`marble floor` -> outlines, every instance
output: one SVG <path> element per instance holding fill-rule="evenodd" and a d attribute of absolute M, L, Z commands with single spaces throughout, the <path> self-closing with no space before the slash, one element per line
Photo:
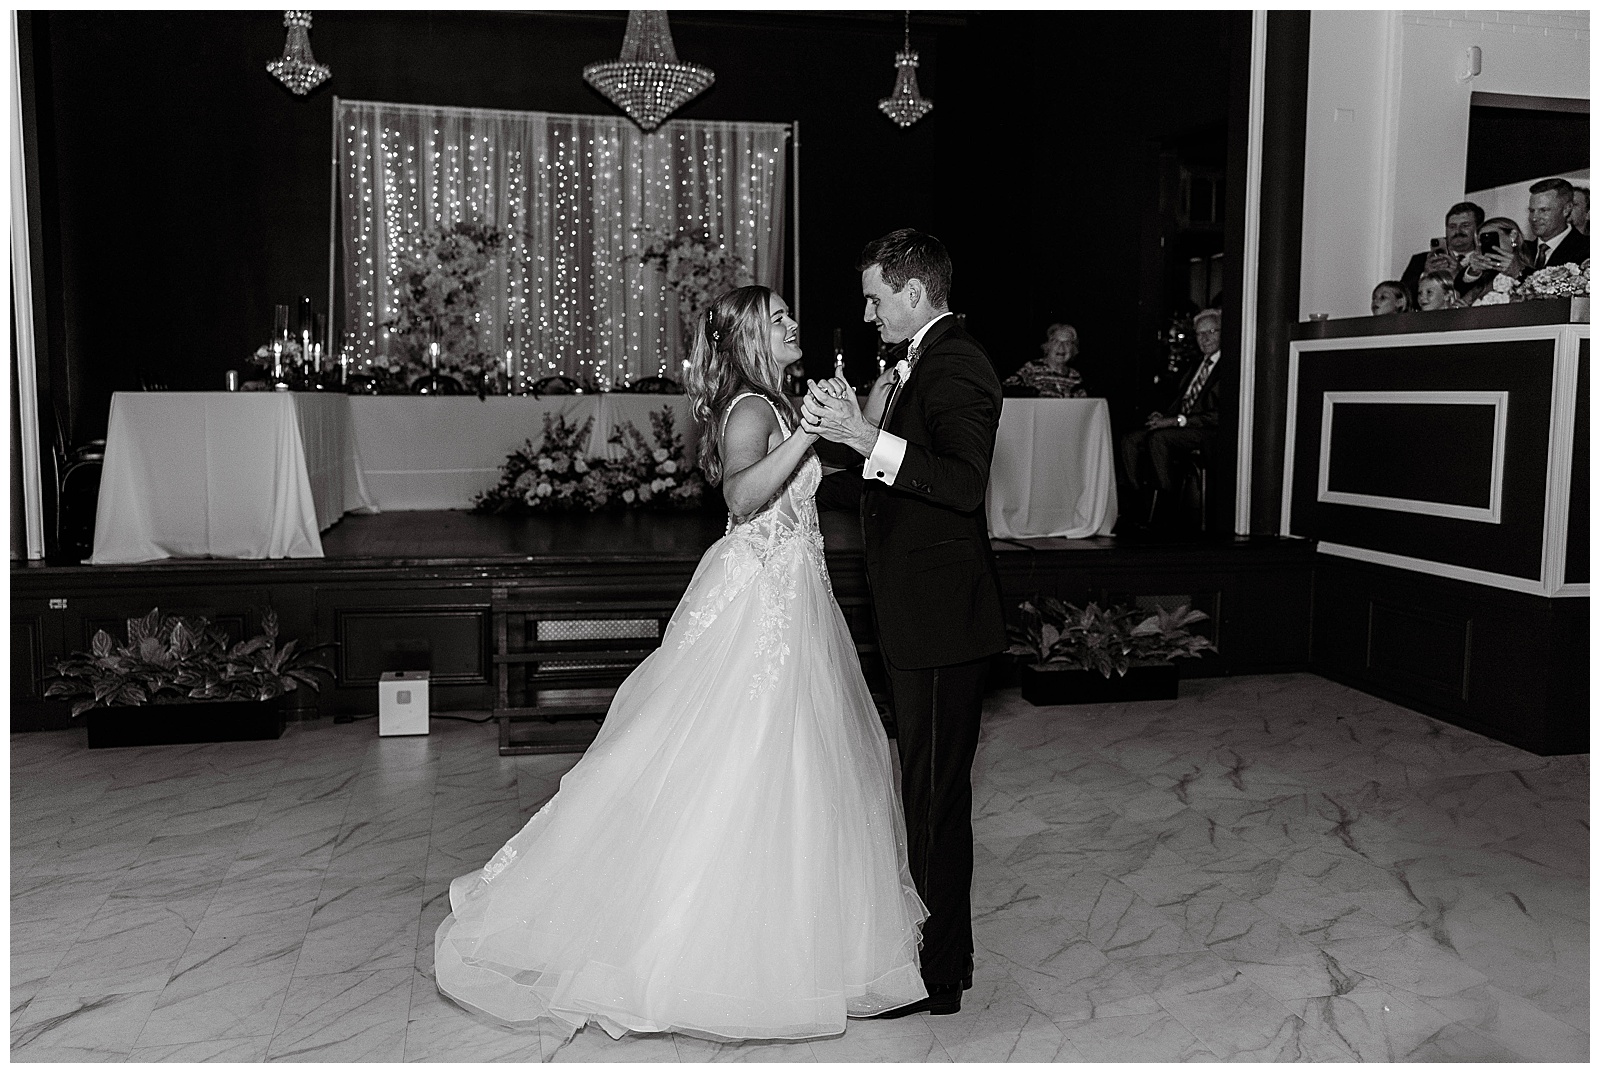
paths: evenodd
<path fill-rule="evenodd" d="M 431 979 L 431 944 L 451 878 L 479 867 L 554 791 L 574 756 L 499 758 L 494 726 L 436 720 L 429 738 L 378 739 L 374 722 L 297 724 L 280 741 L 88 752 L 81 731 L 13 735 L 11 762 L 11 1055 L 14 1060 L 255 1061 L 1136 1061 L 1583 1061 L 1589 1057 L 1588 757 L 1538 758 L 1306 674 L 1185 681 L 1179 701 L 1035 709 L 1009 690 L 990 697 L 977 765 L 976 983 L 957 1016 L 854 1022 L 841 1037 L 800 1043 L 719 1045 L 677 1036 L 610 1038 L 590 1027 L 570 1041 L 483 1024 L 438 997 Z"/>

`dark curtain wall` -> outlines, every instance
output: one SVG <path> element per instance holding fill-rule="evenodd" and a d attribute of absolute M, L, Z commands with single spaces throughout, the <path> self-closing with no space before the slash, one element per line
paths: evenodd
<path fill-rule="evenodd" d="M 1140 285 L 1142 216 L 1156 209 L 1156 141 L 1228 118 L 1229 64 L 1241 63 L 1227 29 L 1240 13 L 924 12 L 912 17 L 921 89 L 936 105 L 924 120 L 902 132 L 875 107 L 894 85 L 893 56 L 902 36 L 900 13 L 759 13 L 674 11 L 671 22 L 680 57 L 715 69 L 718 83 L 680 118 L 801 122 L 802 341 L 813 373 L 829 368 L 832 328 L 843 327 L 853 376 L 872 369 L 876 335 L 861 322 L 856 256 L 865 241 L 899 225 L 929 229 L 949 243 L 958 268 L 953 301 L 1005 372 L 1035 355 L 1046 324 L 1065 319 L 1081 328 L 1084 372 L 1096 394 L 1132 394 L 1136 355 L 1155 346 L 1164 297 Z M 308 293 L 321 310 L 327 295 L 331 96 L 415 103 L 606 114 L 614 110 L 580 79 L 583 65 L 618 54 L 624 13 L 317 11 L 311 37 L 316 57 L 333 68 L 333 79 L 305 99 L 288 94 L 263 68 L 284 45 L 280 12 L 49 12 L 35 13 L 22 43 L 35 61 L 53 380 L 68 384 L 73 443 L 103 434 L 110 392 L 138 388 L 141 377 L 179 389 L 215 389 L 270 332 L 272 305 Z"/>

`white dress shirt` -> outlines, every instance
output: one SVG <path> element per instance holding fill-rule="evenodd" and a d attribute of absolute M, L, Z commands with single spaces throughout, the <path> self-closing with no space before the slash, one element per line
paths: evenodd
<path fill-rule="evenodd" d="M 1537 254 L 1539 245 L 1544 245 L 1548 251 L 1546 258 L 1546 267 L 1550 266 L 1548 258 L 1554 255 L 1555 250 L 1573 229 L 1570 224 L 1556 235 L 1548 239 L 1539 239 L 1535 237 L 1534 243 L 1535 255 L 1535 263 L 1537 263 Z"/>
<path fill-rule="evenodd" d="M 903 460 L 907 444 L 907 440 L 880 429 L 872 451 L 863 466 L 863 477 L 879 480 L 888 485 L 893 486 Z M 929 321 L 911 338 L 910 349 L 920 348 L 923 339 L 932 326 L 952 314 L 945 311 Z M 897 400 L 899 392 L 905 389 L 903 381 L 897 388 L 892 403 Z M 886 423 L 889 415 L 887 406 L 881 420 Z"/>

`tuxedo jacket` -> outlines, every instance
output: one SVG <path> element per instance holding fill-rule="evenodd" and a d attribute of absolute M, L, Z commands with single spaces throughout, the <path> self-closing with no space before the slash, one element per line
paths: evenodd
<path fill-rule="evenodd" d="M 985 494 L 1002 404 L 1000 383 L 983 348 L 950 315 L 932 326 L 924 337 L 922 353 L 911 377 L 895 392 L 883 428 L 908 442 L 894 485 L 863 479 L 860 464 L 825 478 L 817 496 L 819 508 L 860 509 L 867 572 L 882 651 L 890 663 L 902 669 L 925 669 L 971 661 L 1001 652 L 1007 645 L 998 575 L 987 529 Z"/>
<path fill-rule="evenodd" d="M 1546 267 L 1562 264 L 1579 264 L 1590 258 L 1590 238 L 1573 228 L 1559 244 L 1551 249 Z M 1536 263 L 1538 244 L 1537 238 L 1525 242 L 1523 248 L 1525 261 L 1531 267 Z"/>
<path fill-rule="evenodd" d="M 1216 429 L 1220 423 L 1220 408 L 1222 393 L 1223 370 L 1220 357 L 1186 417 L 1186 428 Z M 1175 416 L 1179 414 L 1183 396 L 1189 386 L 1193 372 L 1180 382 L 1179 392 L 1163 412 L 1168 416 Z"/>

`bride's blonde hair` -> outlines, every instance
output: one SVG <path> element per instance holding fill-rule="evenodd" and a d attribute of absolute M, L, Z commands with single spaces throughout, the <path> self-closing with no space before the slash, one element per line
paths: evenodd
<path fill-rule="evenodd" d="M 713 486 L 722 479 L 721 443 L 725 410 L 741 392 L 756 392 L 771 401 L 794 422 L 798 420 L 794 404 L 782 391 L 783 370 L 778 367 L 770 345 L 770 323 L 773 292 L 762 285 L 742 287 L 717 297 L 697 323 L 685 386 L 700 433 L 698 452 L 700 468 Z"/>

